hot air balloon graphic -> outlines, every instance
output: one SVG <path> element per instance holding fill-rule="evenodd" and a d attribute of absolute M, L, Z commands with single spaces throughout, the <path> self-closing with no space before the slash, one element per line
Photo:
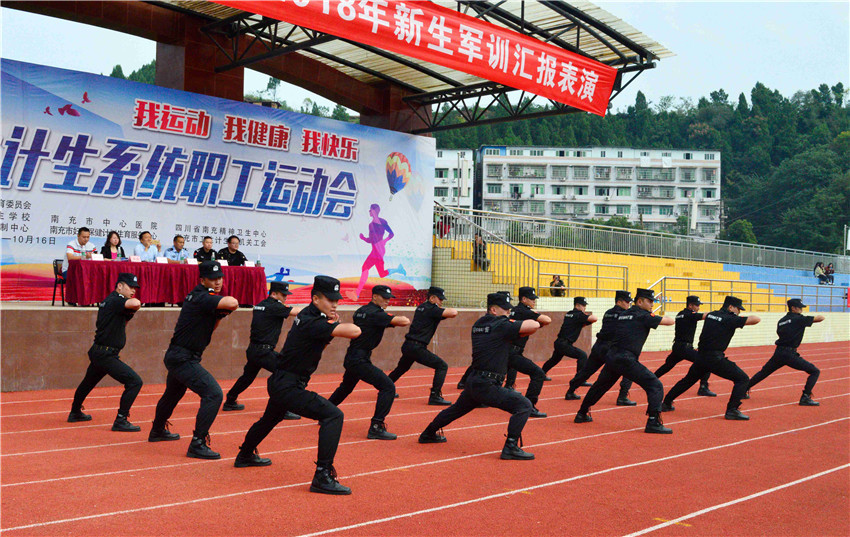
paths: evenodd
<path fill-rule="evenodd" d="M 402 152 L 393 152 L 388 155 L 386 163 L 386 171 L 387 181 L 391 195 L 389 199 L 392 200 L 392 196 L 404 188 L 412 177 L 412 170 L 408 159 Z"/>

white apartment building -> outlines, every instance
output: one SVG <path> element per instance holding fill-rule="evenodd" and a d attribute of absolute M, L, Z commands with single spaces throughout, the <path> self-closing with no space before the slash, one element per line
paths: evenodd
<path fill-rule="evenodd" d="M 434 196 L 436 201 L 447 207 L 458 207 L 468 209 L 472 209 L 474 158 L 473 160 L 474 149 L 438 149 L 435 166 Z"/>
<path fill-rule="evenodd" d="M 624 216 L 633 222 L 640 222 L 647 230 L 664 231 L 672 229 L 680 215 L 688 215 L 691 234 L 714 239 L 720 230 L 721 203 L 720 180 L 721 155 L 719 151 L 701 150 L 643 149 L 619 147 L 594 147 L 578 148 L 481 146 L 479 156 L 482 210 L 569 220 L 607 219 L 613 216 Z"/>

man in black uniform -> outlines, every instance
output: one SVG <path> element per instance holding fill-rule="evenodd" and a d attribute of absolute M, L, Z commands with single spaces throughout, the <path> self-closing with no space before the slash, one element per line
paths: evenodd
<path fill-rule="evenodd" d="M 375 409 L 367 435 L 367 439 L 394 440 L 398 437 L 386 430 L 385 419 L 391 409 L 396 392 L 394 382 L 380 369 L 371 363 L 371 352 L 381 343 L 385 328 L 397 326 L 405 327 L 410 325 L 410 319 L 404 316 L 393 316 L 385 312 L 391 298 L 395 298 L 388 286 L 378 285 L 372 288 L 372 298 L 371 302 L 357 309 L 354 314 L 354 322 L 361 330 L 361 335 L 351 341 L 344 359 L 345 372 L 341 383 L 327 400 L 337 407 L 352 392 L 360 380 L 372 385 L 379 391 Z"/>
<path fill-rule="evenodd" d="M 727 296 L 721 309 L 707 314 L 705 318 L 699 341 L 697 360 L 693 363 L 685 377 L 673 386 L 664 398 L 662 411 L 674 411 L 673 401 L 709 372 L 735 383 L 726 409 L 725 420 L 747 420 L 750 418 L 739 411 L 741 399 L 745 396 L 749 382 L 747 374 L 725 356 L 724 352 L 727 348 L 736 329 L 741 328 L 746 325 L 754 325 L 761 321 L 757 316 L 740 317 L 740 312 L 744 310 L 741 299 L 733 296 Z"/>
<path fill-rule="evenodd" d="M 256 451 L 259 444 L 283 418 L 286 411 L 290 410 L 300 415 L 320 422 L 317 467 L 310 488 L 311 492 L 340 495 L 351 494 L 351 489 L 340 484 L 336 479 L 337 475 L 333 465 L 342 429 L 344 414 L 326 399 L 314 392 L 306 390 L 311 376 L 317 368 L 324 350 L 334 337 L 357 338 L 361 333 L 360 328 L 353 323 L 340 323 L 336 308 L 341 297 L 339 280 L 328 276 L 315 276 L 310 305 L 304 308 L 295 319 L 284 344 L 279 365 L 268 381 L 269 402 L 263 415 L 248 431 L 234 463 L 236 467 L 271 465 L 270 459 L 260 458 Z"/>
<path fill-rule="evenodd" d="M 666 359 L 664 364 L 656 370 L 654 374 L 659 379 L 681 361 L 686 360 L 692 363 L 696 361 L 698 354 L 693 345 L 697 323 L 705 319 L 706 313 L 699 313 L 701 302 L 698 296 L 691 295 L 686 298 L 686 307 L 675 316 L 675 334 L 671 352 Z M 716 397 L 716 394 L 709 389 L 708 380 L 711 372 L 706 372 L 700 380 L 700 386 L 697 394 L 701 396 Z"/>
<path fill-rule="evenodd" d="M 601 327 L 596 337 L 596 341 L 592 347 L 591 352 L 584 366 L 578 370 L 576 376 L 569 381 L 569 387 L 565 396 L 565 400 L 578 400 L 582 398 L 574 391 L 583 386 L 588 386 L 587 380 L 605 364 L 605 359 L 613 339 L 615 327 L 618 317 L 630 307 L 632 300 L 630 292 L 621 290 L 615 292 L 615 306 L 603 314 Z M 629 399 L 628 394 L 633 382 L 624 376 L 620 384 L 620 391 L 616 402 L 617 406 L 635 406 L 637 403 Z"/>
<path fill-rule="evenodd" d="M 806 328 L 817 322 L 821 322 L 826 319 L 823 315 L 809 316 L 802 315 L 803 308 L 807 307 L 798 297 L 787 301 L 789 312 L 778 321 L 777 332 L 779 339 L 775 341 L 776 349 L 773 355 L 760 371 L 750 379 L 747 390 L 756 385 L 781 367 L 786 366 L 809 374 L 799 404 L 803 406 L 819 406 L 820 403 L 812 400 L 812 391 L 819 377 L 820 370 L 811 363 L 801 357 L 796 348 L 801 344 Z"/>
<path fill-rule="evenodd" d="M 130 409 L 143 384 L 141 378 L 131 367 L 120 360 L 119 353 L 126 343 L 126 324 L 141 306 L 140 300 L 133 298 L 139 285 L 138 278 L 132 273 L 120 273 L 114 292 L 108 295 L 99 308 L 96 323 L 94 343 L 88 352 L 90 362 L 84 378 L 76 390 L 67 422 L 91 421 L 92 417 L 82 412 L 84 399 L 107 374 L 124 385 L 124 391 L 121 397 L 118 412 L 112 427 L 112 431 L 129 432 L 140 432 L 140 427 L 132 424 L 128 420 Z"/>
<path fill-rule="evenodd" d="M 565 314 L 561 328 L 554 343 L 553 355 L 542 365 L 542 369 L 546 374 L 566 356 L 577 360 L 576 372 L 580 372 L 586 366 L 587 358 L 586 353 L 573 345 L 580 335 L 583 328 L 597 321 L 596 316 L 586 312 L 587 304 L 585 297 L 574 297 L 574 308 Z"/>
<path fill-rule="evenodd" d="M 210 342 L 213 333 L 222 319 L 238 307 L 236 298 L 218 295 L 222 287 L 223 273 L 218 261 L 206 261 L 199 265 L 200 282 L 185 298 L 171 341 L 164 358 L 164 363 L 168 371 L 165 391 L 157 404 L 155 416 L 149 438 L 150 442 L 177 440 L 180 436 L 167 430 L 167 421 L 188 388 L 200 396 L 201 400 L 192 439 L 187 452 L 188 457 L 206 459 L 220 459 L 220 454 L 209 449 L 209 430 L 222 403 L 223 395 L 220 386 L 213 376 L 200 364 L 203 352 Z"/>
<path fill-rule="evenodd" d="M 523 355 L 525 347 L 528 341 L 528 336 L 520 336 L 513 342 L 509 355 L 508 371 L 506 376 L 505 387 L 513 390 L 517 372 L 521 372 L 529 376 L 530 380 L 525 396 L 534 406 L 530 417 L 539 418 L 547 417 L 546 413 L 539 411 L 536 407 L 543 384 L 547 377 L 544 371 L 531 360 Z M 510 319 L 519 322 L 530 320 L 537 321 L 542 327 L 551 323 L 551 317 L 534 311 L 538 297 L 533 287 L 519 287 L 519 294 L 520 303 L 513 307 L 510 314 Z"/>
<path fill-rule="evenodd" d="M 288 284 L 281 282 L 271 282 L 269 296 L 258 304 L 253 307 L 250 342 L 246 350 L 247 361 L 242 374 L 227 394 L 222 411 L 238 411 L 246 408 L 237 401 L 239 395 L 247 389 L 256 378 L 260 370 L 264 369 L 273 373 L 276 369 L 281 356 L 274 349 L 279 339 L 284 320 L 291 315 L 296 317 L 302 308 L 293 308 L 285 305 L 286 296 L 292 294 L 288 290 Z M 300 419 L 298 415 L 288 412 L 284 419 Z"/>
<path fill-rule="evenodd" d="M 645 433 L 671 434 L 672 430 L 663 426 L 660 416 L 663 391 L 663 385 L 651 371 L 639 362 L 639 357 L 650 330 L 655 329 L 660 325 L 669 326 L 675 324 L 672 318 L 655 316 L 651 311 L 656 300 L 653 291 L 646 289 L 637 289 L 634 305 L 619 315 L 616 323 L 612 343 L 605 360 L 605 364 L 596 381 L 589 390 L 574 420 L 577 423 L 591 422 L 590 409 L 616 382 L 620 376 L 628 377 L 644 389 L 647 395 L 648 404 L 647 411 L 648 418 L 645 429 Z"/>
<path fill-rule="evenodd" d="M 216 257 L 217 259 L 227 261 L 228 266 L 244 266 L 247 259 L 245 255 L 238 249 L 240 245 L 240 239 L 235 234 L 227 238 L 227 246 L 219 250 Z"/>
<path fill-rule="evenodd" d="M 446 443 L 446 437 L 438 434 L 439 430 L 483 404 L 512 413 L 508 426 L 508 435 L 501 454 L 501 459 L 529 460 L 534 458 L 533 454 L 523 451 L 518 445 L 522 431 L 529 417 L 533 407 L 530 401 L 516 391 L 501 387 L 508 365 L 510 346 L 517 337 L 533 334 L 541 326 L 537 321 L 529 320 L 515 322 L 508 318 L 511 306 L 506 295 L 499 293 L 492 293 L 487 296 L 488 311 L 486 315 L 477 320 L 472 329 L 472 370 L 466 382 L 466 386 L 454 404 L 440 412 L 419 436 L 419 443 Z"/>
<path fill-rule="evenodd" d="M 205 261 L 213 261 L 217 259 L 217 252 L 212 248 L 213 244 L 213 239 L 209 236 L 204 236 L 201 247 L 195 250 L 193 256 L 199 263 Z"/>
<path fill-rule="evenodd" d="M 452 403 L 442 398 L 442 389 L 446 376 L 448 367 L 447 363 L 435 354 L 429 351 L 427 347 L 434 335 L 440 322 L 444 319 L 457 317 L 458 313 L 456 309 L 442 307 L 443 302 L 446 298 L 443 289 L 438 287 L 430 287 L 428 293 L 428 300 L 416 308 L 411 325 L 401 349 L 402 355 L 397 366 L 388 376 L 393 382 L 397 382 L 410 368 L 414 362 L 422 364 L 435 370 L 428 405 L 449 405 Z"/>

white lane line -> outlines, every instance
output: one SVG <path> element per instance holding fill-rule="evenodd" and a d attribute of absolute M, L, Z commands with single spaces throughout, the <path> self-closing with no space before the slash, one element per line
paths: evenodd
<path fill-rule="evenodd" d="M 168 465 L 161 465 L 72 476 L 68 476 L 23 482 L 2 484 L 2 487 L 10 487 L 99 477 L 111 475 L 172 468 L 206 463 L 210 464 L 228 462 L 234 458 L 228 458 L 211 461 L 188 461 L 184 463 Z M 534 444 L 526 444 L 529 448 L 555 445 L 642 430 L 643 426 L 633 428 L 610 431 Z M 446 431 L 451 432 L 470 430 L 494 426 L 504 426 L 504 421 L 460 427 L 447 428 Z M 263 452 L 264 455 L 270 455 L 290 453 L 315 449 L 315 445 L 272 451 Z M 723 414 L 712 415 L 681 420 L 667 423 L 667 425 L 676 425 L 717 418 L 723 416 Z M 748 412 L 773 409 L 798 404 L 795 401 L 756 408 L 748 409 Z M 462 458 L 476 457 L 498 453 L 498 451 L 488 451 L 463 457 L 434 461 L 436 462 L 453 461 Z M 354 441 L 341 442 L 339 446 L 366 444 L 375 441 L 369 440 L 358 440 Z M 820 399 L 825 400 L 848 396 L 850 393 L 821 397 Z M 610 407 L 601 411 L 614 411 L 633 407 Z M 419 433 L 398 435 L 398 438 L 418 437 Z M 572 414 L 564 414 L 551 417 L 565 417 L 572 416 Z"/>
<path fill-rule="evenodd" d="M 45 450 L 11 453 L 0 453 L 0 458 L 30 455 L 39 455 L 47 453 L 102 448 L 113 446 L 147 443 L 146 439 L 134 441 L 71 447 L 57 448 Z M 299 427 L 316 426 L 315 421 L 301 419 L 299 423 L 277 427 L 278 429 Z M 393 417 L 398 417 L 437 413 L 437 410 L 431 409 L 421 411 L 393 414 Z M 648 403 L 640 403 L 635 407 L 608 407 L 592 411 L 594 413 L 613 410 L 626 410 L 630 408 L 637 408 L 644 407 Z M 798 384 L 759 388 L 753 392 L 781 389 L 798 386 Z M 247 429 L 216 432 L 215 436 L 219 436 L 246 433 Z M 353 418 L 346 418 L 346 422 L 351 422 L 371 420 L 371 416 Z M 819 384 L 846 380 L 850 377 L 840 377 L 842 378 L 823 380 Z M 547 416 L 549 420 L 573 415 L 572 413 Z M 677 398 L 677 401 L 684 401 L 696 399 L 704 399 L 704 397 Z M 560 397 L 542 398 L 538 401 L 562 400 L 561 396 Z M 174 420 L 187 419 L 195 420 L 194 416 L 180 418 Z M 729 393 L 718 393 L 719 398 Z M 486 426 L 497 425 L 503 422 L 484 425 Z M 71 428 L 63 428 L 63 430 L 75 430 Z"/>
<path fill-rule="evenodd" d="M 843 421 L 850 420 L 850 416 L 812 425 L 778 432 L 674 455 L 609 468 L 577 476 L 509 491 L 427 509 L 364 522 L 352 525 L 325 530 L 300 536 L 301 537 L 310 537 L 352 529 L 443 510 L 508 496 L 519 493 L 562 484 L 586 478 L 631 468 L 643 466 L 740 445 L 756 441 L 824 426 Z M 298 486 L 306 486 L 310 482 L 303 482 L 225 494 L 157 505 L 95 514 L 36 523 L 0 529 L 0 532 L 5 532 L 108 517 L 170 508 L 254 494 L 281 490 Z M 364 472 L 346 477 L 345 479 L 351 479 L 469 458 L 480 455 L 476 454 L 440 460 Z"/>
<path fill-rule="evenodd" d="M 772 351 L 767 353 L 729 353 L 729 357 L 734 361 L 744 363 L 758 360 L 766 362 L 770 357 Z M 43 399 L 4 401 L 0 394 L 0 405 L 22 404 L 48 402 L 68 402 L 72 401 L 72 396 L 50 399 Z M 821 352 L 814 358 L 818 363 L 846 359 L 847 352 L 843 351 Z M 266 390 L 265 382 L 266 377 L 262 377 L 253 383 L 245 392 L 261 389 Z M 413 379 L 432 379 L 434 374 L 412 374 L 408 373 L 402 378 L 406 380 Z M 111 395 L 89 395 L 86 400 L 99 399 L 120 399 L 121 393 Z M 310 382 L 312 387 L 323 385 L 339 386 L 339 380 L 327 380 L 323 381 Z M 449 379 L 455 377 L 459 380 L 462 375 L 462 367 L 457 367 L 458 371 L 448 373 L 446 383 L 453 384 Z M 431 383 L 415 385 L 398 385 L 397 389 L 408 389 L 426 387 L 430 387 Z M 641 360 L 644 365 L 655 363 L 664 363 L 666 357 Z M 549 376 L 553 378 L 560 377 L 573 377 L 575 373 L 558 373 L 552 374 L 550 371 Z M 148 393 L 140 393 L 136 398 L 157 396 L 161 396 L 160 391 Z M 831 358 L 821 359 L 820 356 L 840 355 L 844 358 Z M 365 391 L 369 388 L 356 388 L 354 392 Z M 229 389 L 231 384 L 227 383 L 222 389 Z M 757 356 L 757 358 L 740 358 L 744 356 Z M 565 360 L 575 361 L 565 357 Z M 91 409 L 95 410 L 106 410 L 108 409 Z M 8 417 L 20 416 L 16 414 Z M 108 410 L 114 410 L 111 406 Z M 678 365 L 684 367 L 683 363 Z"/>
<path fill-rule="evenodd" d="M 850 468 L 850 464 L 846 464 L 777 486 L 740 498 L 719 504 L 687 514 L 672 520 L 635 532 L 629 534 L 623 537 L 637 537 L 696 517 L 707 513 L 750 500 L 784 489 L 827 475 L 834 472 Z"/>

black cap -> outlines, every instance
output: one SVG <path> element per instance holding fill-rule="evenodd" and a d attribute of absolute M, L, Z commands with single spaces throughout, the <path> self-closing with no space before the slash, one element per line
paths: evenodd
<path fill-rule="evenodd" d="M 498 292 L 496 293 L 491 293 L 487 295 L 487 304 L 488 308 L 491 306 L 497 306 L 503 309 L 508 310 L 512 308 L 510 301 L 510 295 L 506 292 Z"/>
<path fill-rule="evenodd" d="M 395 298 L 395 295 L 393 295 L 389 286 L 383 285 L 378 285 L 373 287 L 372 292 L 373 295 L 378 295 L 386 299 Z"/>
<path fill-rule="evenodd" d="M 621 291 L 616 291 L 615 297 L 615 301 L 618 301 L 623 300 L 630 303 L 634 301 L 633 300 L 629 291 L 619 290 Z"/>
<path fill-rule="evenodd" d="M 428 296 L 435 296 L 441 300 L 446 300 L 443 288 L 432 286 L 428 290 Z"/>
<path fill-rule="evenodd" d="M 649 289 L 638 288 L 636 291 L 635 299 L 644 298 L 648 299 L 654 302 L 657 300 L 653 291 Z"/>
<path fill-rule="evenodd" d="M 330 300 L 339 300 L 343 297 L 340 293 L 340 283 L 338 279 L 329 276 L 319 275 L 314 278 L 313 290 L 313 294 L 319 293 Z"/>
<path fill-rule="evenodd" d="M 213 279 L 223 278 L 223 272 L 220 263 L 217 261 L 209 261 L 205 261 L 199 264 L 199 269 L 200 277 L 204 278 Z"/>
<path fill-rule="evenodd" d="M 742 301 L 740 298 L 732 296 L 727 296 L 724 301 L 722 308 L 726 308 L 731 305 L 743 311 L 744 309 Z"/>
<path fill-rule="evenodd" d="M 574 298 L 574 305 L 582 305 L 587 306 L 588 304 L 585 298 L 585 297 L 578 296 Z"/>
<path fill-rule="evenodd" d="M 805 308 L 807 307 L 802 301 L 801 299 L 797 298 L 792 298 L 787 301 L 787 305 L 790 307 Z"/>
<path fill-rule="evenodd" d="M 532 300 L 536 300 L 540 297 L 537 296 L 533 287 L 519 287 L 519 298 L 528 298 Z"/>
<path fill-rule="evenodd" d="M 689 304 L 702 305 L 702 303 L 699 297 L 694 295 L 691 295 L 686 297 L 686 304 Z"/>
<path fill-rule="evenodd" d="M 137 276 L 131 273 L 119 273 L 117 283 L 124 283 L 131 287 L 140 288 L 140 284 L 139 284 Z"/>
<path fill-rule="evenodd" d="M 293 293 L 288 290 L 288 283 L 275 281 L 271 283 L 269 292 L 277 292 L 286 295 L 290 295 Z"/>

